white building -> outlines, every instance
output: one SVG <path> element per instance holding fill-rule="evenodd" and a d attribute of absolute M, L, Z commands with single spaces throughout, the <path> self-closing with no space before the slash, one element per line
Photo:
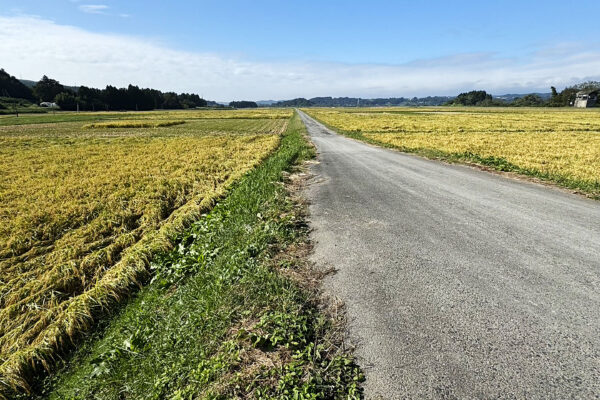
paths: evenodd
<path fill-rule="evenodd" d="M 576 98 L 574 103 L 574 107 L 581 108 L 586 108 L 593 107 L 597 103 L 599 91 L 595 90 L 589 91 L 581 91 L 576 94 Z"/>

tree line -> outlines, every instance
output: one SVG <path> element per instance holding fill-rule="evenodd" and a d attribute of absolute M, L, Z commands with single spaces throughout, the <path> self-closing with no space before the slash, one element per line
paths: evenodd
<path fill-rule="evenodd" d="M 119 88 L 109 85 L 104 89 L 99 89 L 82 86 L 75 88 L 67 88 L 59 82 L 44 75 L 41 80 L 36 83 L 30 88 L 0 68 L 0 96 L 4 97 L 24 99 L 33 102 L 52 102 L 57 104 L 62 110 L 103 111 L 136 110 L 140 111 L 156 109 L 181 109 L 207 106 L 207 101 L 196 94 L 168 92 L 147 88 L 140 88 L 131 84 L 126 88 Z"/>
<path fill-rule="evenodd" d="M 549 98 L 545 99 L 536 94 L 530 94 L 519 97 L 509 102 L 492 97 L 492 95 L 483 90 L 466 92 L 460 94 L 455 98 L 445 103 L 444 105 L 479 106 L 504 106 L 527 107 L 564 107 L 573 105 L 578 91 L 589 91 L 600 90 L 600 82 L 594 81 L 588 81 L 564 89 L 559 93 L 555 87 L 551 87 L 551 93 Z"/>
<path fill-rule="evenodd" d="M 130 84 L 127 88 L 119 88 L 109 85 L 102 89 L 90 88 L 85 86 L 75 87 L 66 87 L 56 80 L 44 76 L 31 87 L 26 85 L 0 68 L 0 98 L 11 99 L 11 105 L 17 98 L 34 103 L 47 102 L 55 103 L 64 110 L 101 111 L 171 109 L 182 109 L 218 105 L 213 102 L 208 102 L 196 94 L 164 92 L 155 89 L 141 88 Z M 339 107 L 360 106 L 368 107 L 379 106 L 426 106 L 449 105 L 476 106 L 530 106 L 562 107 L 572 105 L 577 92 L 583 90 L 600 90 L 600 82 L 591 81 L 565 88 L 559 93 L 555 87 L 551 87 L 551 94 L 546 98 L 533 94 L 519 96 L 509 101 L 497 98 L 483 90 L 478 90 L 462 93 L 455 97 L 443 96 L 431 96 L 423 98 L 383 98 L 367 99 L 347 97 L 317 97 L 309 99 L 301 98 L 277 102 L 271 105 L 277 107 L 308 107 L 313 106 L 330 107 L 335 106 Z M 253 108 L 259 106 L 253 101 L 232 101 L 228 106 L 238 108 Z"/>
<path fill-rule="evenodd" d="M 228 105 L 233 108 L 257 108 L 258 106 L 257 102 L 251 101 L 231 101 Z"/>

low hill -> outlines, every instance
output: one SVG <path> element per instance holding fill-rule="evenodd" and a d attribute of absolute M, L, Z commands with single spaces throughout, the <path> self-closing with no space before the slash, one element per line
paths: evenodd
<path fill-rule="evenodd" d="M 25 99 L 31 101 L 35 100 L 32 92 L 31 88 L 25 85 L 13 76 L 12 76 L 2 69 L 0 69 L 0 96 L 8 98 L 12 98 Z"/>
<path fill-rule="evenodd" d="M 19 79 L 19 81 L 29 88 L 33 88 L 37 82 L 37 81 L 28 80 L 24 79 Z M 73 86 L 63 85 L 64 88 L 73 92 L 76 93 L 78 92 L 79 88 L 78 86 Z"/>
<path fill-rule="evenodd" d="M 517 99 L 522 98 L 529 95 L 534 95 L 538 96 L 544 100 L 547 100 L 551 98 L 552 94 L 550 93 L 529 93 L 525 94 L 513 94 L 493 95 L 494 100 L 495 99 L 499 99 L 507 102 L 511 102 Z"/>
<path fill-rule="evenodd" d="M 255 102 L 261 107 L 271 106 L 273 104 L 277 102 L 278 101 L 272 100 L 260 100 Z"/>

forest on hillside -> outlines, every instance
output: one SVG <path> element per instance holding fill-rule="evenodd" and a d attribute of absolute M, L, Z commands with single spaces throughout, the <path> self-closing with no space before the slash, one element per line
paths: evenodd
<path fill-rule="evenodd" d="M 131 84 L 124 88 L 119 88 L 109 85 L 103 89 L 91 88 L 84 86 L 73 88 L 66 87 L 56 80 L 44 76 L 31 87 L 26 85 L 8 73 L 4 69 L 0 69 L 0 97 L 5 99 L 3 108 L 8 108 L 6 104 L 17 104 L 6 99 L 20 99 L 37 104 L 43 102 L 55 103 L 63 110 L 100 111 L 174 109 L 180 109 L 200 107 L 205 107 L 208 103 L 197 94 L 168 92 L 147 88 L 140 88 Z"/>

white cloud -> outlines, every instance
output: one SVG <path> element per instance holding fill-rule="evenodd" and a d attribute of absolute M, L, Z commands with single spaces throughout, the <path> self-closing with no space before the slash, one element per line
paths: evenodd
<path fill-rule="evenodd" d="M 108 84 L 124 86 L 130 83 L 165 90 L 198 93 L 210 99 L 225 101 L 236 99 L 281 99 L 297 97 L 336 96 L 384 97 L 393 96 L 422 96 L 440 94 L 456 94 L 462 90 L 484 89 L 496 94 L 548 89 L 551 85 L 559 87 L 589 79 L 600 79 L 600 48 L 573 43 L 565 43 L 542 49 L 521 58 L 505 58 L 493 53 L 460 54 L 449 57 L 415 61 L 400 65 L 354 64 L 297 61 L 293 62 L 255 62 L 214 54 L 175 50 L 147 38 L 93 33 L 76 27 L 61 25 L 36 17 L 0 17 L 0 66 L 19 78 L 38 79 L 45 74 L 66 84 L 102 87 Z"/>
<path fill-rule="evenodd" d="M 78 6 L 78 9 L 83 12 L 93 14 L 105 14 L 105 11 L 109 9 L 110 8 L 106 5 L 94 5 L 89 4 L 85 5 L 82 5 Z"/>

